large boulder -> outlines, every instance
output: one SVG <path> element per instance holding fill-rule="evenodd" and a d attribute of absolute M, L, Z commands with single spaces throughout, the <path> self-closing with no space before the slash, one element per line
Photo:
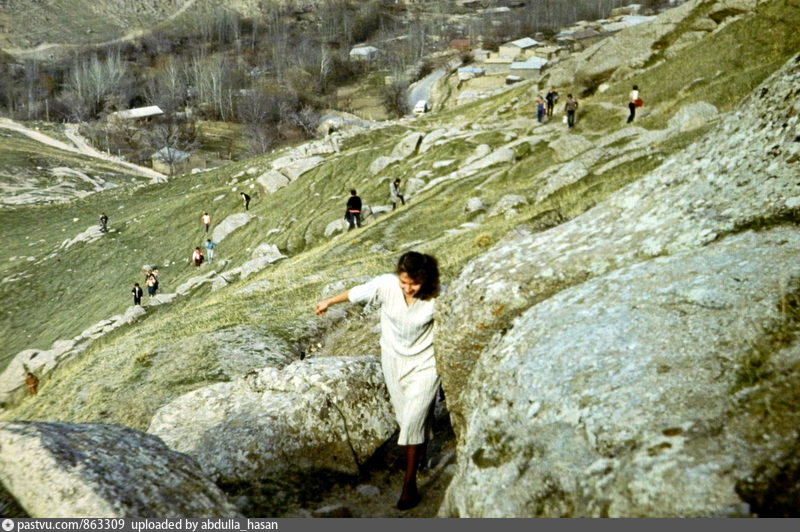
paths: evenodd
<path fill-rule="evenodd" d="M 128 428 L 106 425 L 32 422 L 1 422 L 0 427 L 0 478 L 4 487 L 31 517 L 65 518 L 87 517 L 144 518 L 167 517 L 242 517 L 217 486 L 205 477 L 195 461 L 185 455 L 170 450 L 157 438 Z"/>
<path fill-rule="evenodd" d="M 632 265 L 565 290 L 531 308 L 516 320 L 511 332 L 485 352 L 472 374 L 465 404 L 473 405 L 459 447 L 458 470 L 448 490 L 443 515 L 466 517 L 691 517 L 728 515 L 757 497 L 738 495 L 739 486 L 772 462 L 780 470 L 782 458 L 797 449 L 796 428 L 800 415 L 793 400 L 800 398 L 800 347 L 783 337 L 797 324 L 786 309 L 787 292 L 796 304 L 800 285 L 786 286 L 787 280 L 800 278 L 800 233 L 788 226 L 760 233 L 748 232 L 731 236 L 714 245 Z M 785 479 L 770 484 L 776 496 L 800 483 L 800 469 L 783 471 Z M 742 309 L 747 307 L 747 322 L 742 323 Z M 764 404 L 771 404 L 766 421 Z M 772 353 L 763 352 L 774 341 Z"/>
<path fill-rule="evenodd" d="M 289 184 L 290 179 L 277 170 L 269 170 L 258 177 L 257 180 L 258 184 L 262 186 L 267 193 L 273 193 Z"/>
<path fill-rule="evenodd" d="M 423 138 L 423 134 L 418 132 L 413 132 L 404 137 L 394 148 L 391 154 L 392 158 L 405 159 L 415 154 L 420 143 Z"/>
<path fill-rule="evenodd" d="M 320 470 L 356 474 L 363 463 L 395 431 L 395 423 L 377 356 L 320 358 L 296 362 L 283 369 L 265 368 L 233 382 L 215 384 L 187 394 L 162 407 L 154 417 L 148 431 L 159 436 L 172 448 L 196 458 L 206 473 L 214 480 L 233 483 L 257 481 L 266 477 L 275 480 L 284 475 Z"/>
<path fill-rule="evenodd" d="M 214 243 L 219 243 L 231 233 L 237 229 L 244 226 L 256 217 L 247 213 L 238 213 L 227 216 L 224 220 L 215 226 L 211 238 Z"/>
<path fill-rule="evenodd" d="M 315 168 L 323 163 L 325 159 L 320 156 L 313 156 L 309 157 L 303 157 L 292 161 L 280 167 L 275 167 L 275 164 L 272 165 L 291 181 L 295 180 L 305 173 Z"/>

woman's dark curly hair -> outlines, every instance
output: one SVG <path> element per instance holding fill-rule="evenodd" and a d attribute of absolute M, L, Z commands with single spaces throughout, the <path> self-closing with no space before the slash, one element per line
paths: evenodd
<path fill-rule="evenodd" d="M 433 256 L 412 251 L 404 253 L 399 259 L 396 270 L 396 274 L 406 273 L 413 280 L 421 284 L 421 287 L 416 297 L 422 300 L 427 300 L 438 296 L 440 288 L 438 264 L 436 259 Z"/>

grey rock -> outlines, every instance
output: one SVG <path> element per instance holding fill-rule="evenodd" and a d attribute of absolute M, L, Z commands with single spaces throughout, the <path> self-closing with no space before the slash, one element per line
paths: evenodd
<path fill-rule="evenodd" d="M 356 487 L 356 491 L 360 494 L 366 497 L 374 497 L 379 496 L 381 492 L 379 488 L 375 486 L 367 484 L 361 484 Z"/>
<path fill-rule="evenodd" d="M 466 203 L 463 209 L 465 213 L 469 214 L 488 210 L 486 204 L 479 198 L 475 197 L 469 199 Z"/>
<path fill-rule="evenodd" d="M 380 156 L 371 163 L 369 170 L 372 175 L 377 175 L 386 168 L 391 165 L 403 159 L 401 159 L 396 157 Z"/>
<path fill-rule="evenodd" d="M 271 257 L 276 260 L 286 258 L 280 251 L 276 245 L 272 244 L 265 243 L 261 243 L 256 248 L 251 254 L 252 258 Z"/>
<path fill-rule="evenodd" d="M 405 159 L 415 154 L 420 143 L 423 137 L 423 134 L 418 132 L 413 132 L 404 137 L 394 148 L 391 154 L 391 157 L 401 159 Z"/>
<path fill-rule="evenodd" d="M 528 202 L 524 196 L 518 195 L 505 195 L 493 206 L 488 215 L 490 217 L 502 215 L 512 215 L 516 214 L 515 208 L 521 205 L 526 205 Z"/>
<path fill-rule="evenodd" d="M 577 134 L 571 134 L 561 136 L 549 143 L 548 146 L 554 153 L 555 160 L 559 162 L 566 162 L 571 160 L 583 153 L 594 148 L 594 143 L 582 136 Z"/>
<path fill-rule="evenodd" d="M 30 422 L 1 422 L 0 427 L 0 476 L 6 489 L 31 517 L 117 517 L 134 518 L 157 517 L 241 517 L 217 486 L 205 478 L 194 460 L 170 450 L 157 438 L 128 428 L 106 425 Z"/>
<path fill-rule="evenodd" d="M 484 158 L 488 156 L 492 151 L 491 147 L 486 144 L 479 144 L 476 148 L 473 154 L 464 161 L 464 165 L 469 165 L 476 161 Z"/>
<path fill-rule="evenodd" d="M 779 228 L 762 233 L 746 232 L 712 245 L 636 264 L 569 288 L 530 308 L 514 322 L 512 331 L 486 351 L 473 373 L 466 403 L 473 405 L 458 450 L 458 470 L 447 492 L 443 515 L 466 517 L 601 517 L 696 517 L 715 514 L 742 503 L 736 485 L 758 471 L 762 465 L 790 452 L 797 443 L 791 429 L 762 439 L 761 416 L 747 405 L 781 394 L 781 373 L 800 360 L 800 349 L 792 345 L 770 360 L 770 370 L 757 385 L 761 399 L 733 400 L 752 349 L 769 330 L 769 323 L 781 323 L 782 282 L 800 275 L 800 235 L 792 228 Z M 741 309 L 747 307 L 747 320 L 764 326 L 741 326 Z M 787 415 L 789 405 L 775 408 L 774 416 Z"/>
<path fill-rule="evenodd" d="M 310 157 L 305 157 L 290 161 L 284 165 L 279 167 L 273 161 L 273 168 L 277 169 L 291 181 L 294 181 L 307 172 L 322 164 L 326 160 L 320 156 L 312 156 Z"/>
<path fill-rule="evenodd" d="M 315 358 L 296 362 L 281 370 L 265 368 L 235 381 L 208 386 L 182 396 L 158 410 L 148 431 L 159 436 L 172 448 L 195 457 L 211 479 L 228 482 L 248 482 L 268 477 L 273 480 L 301 471 L 324 470 L 356 474 L 360 465 L 395 431 L 395 423 L 377 356 Z"/>
<path fill-rule="evenodd" d="M 346 505 L 340 503 L 338 504 L 329 505 L 312 511 L 312 517 L 317 518 L 352 518 L 353 514 Z"/>
<path fill-rule="evenodd" d="M 684 132 L 704 126 L 717 117 L 719 113 L 718 109 L 712 104 L 705 102 L 697 102 L 683 107 L 670 119 L 669 127 L 680 132 Z"/>
<path fill-rule="evenodd" d="M 245 213 L 237 213 L 226 217 L 225 219 L 214 227 L 211 238 L 213 242 L 218 244 L 224 240 L 230 233 L 244 226 L 254 219 L 255 216 Z"/>
<path fill-rule="evenodd" d="M 273 193 L 287 185 L 290 181 L 288 177 L 276 170 L 270 170 L 257 177 L 257 183 L 268 193 Z"/>
<path fill-rule="evenodd" d="M 403 188 L 403 190 L 406 200 L 411 197 L 425 186 L 425 181 L 418 176 L 407 180 Z"/>
<path fill-rule="evenodd" d="M 339 233 L 347 231 L 349 225 L 347 221 L 342 218 L 339 218 L 327 224 L 323 234 L 327 238 Z"/>
<path fill-rule="evenodd" d="M 420 143 L 419 148 L 419 152 L 423 153 L 427 152 L 430 148 L 434 146 L 435 142 L 448 136 L 448 130 L 443 128 L 432 131 L 424 136 Z"/>

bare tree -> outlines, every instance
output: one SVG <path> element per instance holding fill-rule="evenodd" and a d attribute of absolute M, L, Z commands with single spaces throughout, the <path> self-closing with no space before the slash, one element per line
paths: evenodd
<path fill-rule="evenodd" d="M 67 93 L 72 95 L 75 115 L 82 120 L 96 116 L 103 109 L 105 101 L 114 99 L 123 103 L 127 98 L 130 86 L 130 80 L 127 67 L 117 50 L 108 54 L 105 59 L 99 59 L 96 53 L 88 59 L 78 59 L 69 71 L 66 80 Z"/>
<path fill-rule="evenodd" d="M 154 74 L 146 83 L 145 90 L 147 100 L 159 106 L 168 114 L 177 112 L 184 108 L 187 97 L 187 81 L 185 75 L 186 70 L 180 60 L 172 56 L 166 56 L 162 64 L 156 67 Z"/>

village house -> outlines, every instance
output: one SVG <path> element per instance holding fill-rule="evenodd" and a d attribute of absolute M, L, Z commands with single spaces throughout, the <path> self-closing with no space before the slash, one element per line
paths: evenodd
<path fill-rule="evenodd" d="M 542 70 L 548 62 L 547 60 L 539 57 L 530 57 L 523 61 L 515 61 L 510 66 L 510 70 L 512 74 L 519 76 L 525 79 L 537 79 L 541 74 Z"/>
<path fill-rule="evenodd" d="M 561 32 L 555 36 L 556 42 L 565 47 L 570 51 L 574 52 L 581 51 L 598 42 L 609 35 L 606 33 L 602 33 L 596 30 L 589 28 L 577 30 L 568 30 Z"/>
<path fill-rule="evenodd" d="M 149 106 L 114 112 L 109 115 L 109 120 L 134 120 L 147 119 L 165 114 L 160 107 L 153 105 L 154 106 Z"/>
<path fill-rule="evenodd" d="M 200 166 L 197 161 L 193 158 L 191 153 L 169 147 L 164 147 L 159 150 L 150 156 L 152 168 L 157 171 L 165 174 L 172 175 L 183 173 Z"/>
<path fill-rule="evenodd" d="M 534 54 L 534 49 L 542 44 L 534 39 L 526 37 L 501 45 L 498 50 L 498 55 L 510 57 L 516 60 L 519 56 L 528 57 L 532 57 Z"/>
<path fill-rule="evenodd" d="M 372 61 L 376 59 L 379 53 L 379 49 L 375 47 L 367 45 L 358 45 L 351 49 L 349 53 L 349 59 L 357 61 Z"/>

